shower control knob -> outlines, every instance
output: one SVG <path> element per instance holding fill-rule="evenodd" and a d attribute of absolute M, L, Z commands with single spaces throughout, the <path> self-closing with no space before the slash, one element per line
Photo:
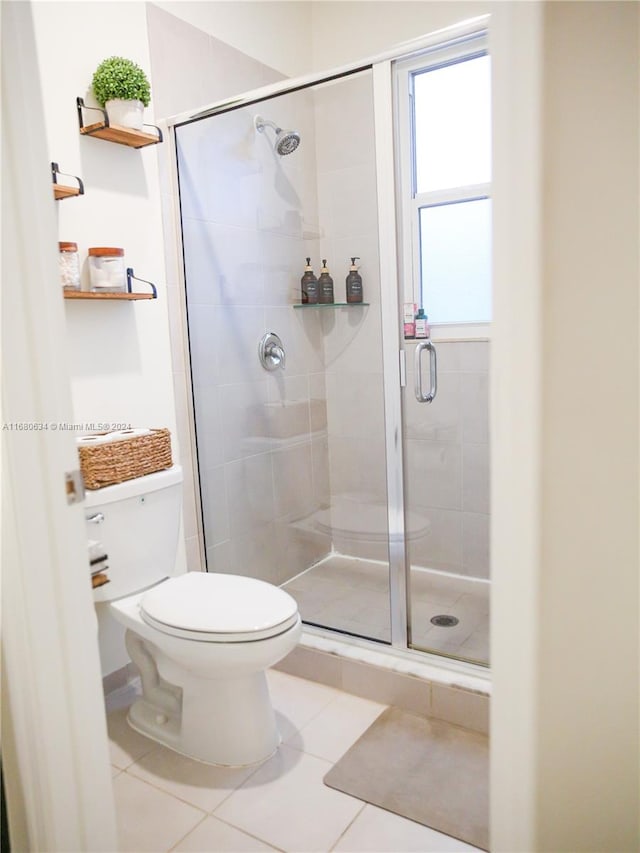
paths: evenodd
<path fill-rule="evenodd" d="M 277 334 L 268 331 L 259 342 L 258 351 L 260 362 L 266 370 L 273 371 L 280 367 L 284 369 L 286 361 L 286 356 L 283 343 Z"/>

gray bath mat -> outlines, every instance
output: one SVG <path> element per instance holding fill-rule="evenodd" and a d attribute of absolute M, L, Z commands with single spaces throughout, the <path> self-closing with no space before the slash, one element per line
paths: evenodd
<path fill-rule="evenodd" d="M 436 720 L 421 717 L 390 706 L 324 777 L 325 784 L 360 799 L 488 851 L 489 833 L 489 761 L 488 738 L 484 735 Z"/>

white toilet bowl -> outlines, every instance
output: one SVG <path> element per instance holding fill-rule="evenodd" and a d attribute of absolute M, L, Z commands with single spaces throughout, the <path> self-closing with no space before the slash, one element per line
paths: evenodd
<path fill-rule="evenodd" d="M 247 577 L 201 573 L 190 573 L 164 581 L 146 592 L 110 602 L 114 617 L 127 628 L 126 643 L 129 654 L 141 673 L 143 695 L 129 708 L 129 725 L 147 736 L 187 756 L 207 763 L 236 766 L 257 763 L 272 755 L 280 741 L 264 671 L 289 653 L 297 645 L 302 629 L 296 603 L 287 593 L 269 584 Z"/>
<path fill-rule="evenodd" d="M 126 628 L 125 644 L 142 677 L 142 696 L 130 708 L 128 721 L 134 729 L 178 752 L 207 763 L 236 766 L 261 762 L 277 749 L 279 738 L 264 671 L 288 654 L 296 646 L 302 631 L 296 601 L 284 590 L 255 578 L 202 572 L 174 574 L 180 518 L 181 469 L 175 465 L 171 469 L 86 493 L 88 539 L 98 540 L 109 559 L 103 570 L 110 582 L 94 590 L 94 599 L 108 604 L 110 614 Z"/>

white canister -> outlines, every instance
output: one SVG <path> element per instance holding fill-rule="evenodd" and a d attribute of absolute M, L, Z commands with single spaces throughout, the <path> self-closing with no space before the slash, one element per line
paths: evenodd
<path fill-rule="evenodd" d="M 93 247 L 88 250 L 89 259 L 90 287 L 92 292 L 114 293 L 125 292 L 127 288 L 125 263 L 124 258 L 124 249 L 113 247 Z"/>
<path fill-rule="evenodd" d="M 78 249 L 76 242 L 59 242 L 59 273 L 63 289 L 76 291 L 80 290 L 80 275 Z"/>

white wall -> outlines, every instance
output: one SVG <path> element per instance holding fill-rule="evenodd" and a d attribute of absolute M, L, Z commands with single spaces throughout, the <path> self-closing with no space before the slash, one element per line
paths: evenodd
<path fill-rule="evenodd" d="M 496 17 L 496 117 L 501 128 L 496 149 L 496 320 L 492 439 L 496 450 L 492 472 L 494 503 L 492 629 L 492 849 L 498 851 L 624 851 L 638 849 L 638 279 L 639 6 L 626 3 L 548 3 L 540 5 L 506 4 Z"/>
<path fill-rule="evenodd" d="M 296 76 L 308 72 L 311 53 L 312 2 L 272 2 L 268 0 L 249 1 L 192 2 L 188 0 L 173 0 L 173 2 L 159 2 L 154 4 L 192 25 L 220 39 L 235 48 L 288 76 Z"/>
<path fill-rule="evenodd" d="M 164 263 L 155 147 L 139 150 L 80 136 L 75 107 L 75 96 L 87 97 L 93 73 L 101 60 L 113 54 L 128 56 L 149 72 L 145 7 L 144 3 L 40 3 L 32 4 L 45 112 L 46 134 L 51 159 L 59 163 L 61 170 L 79 175 L 85 183 L 85 196 L 57 203 L 60 239 L 78 242 L 84 281 L 88 282 L 86 263 L 87 248 L 98 245 L 123 246 L 127 263 L 143 278 L 158 284 L 159 300 L 129 304 L 66 302 L 74 415 L 77 420 L 131 421 L 137 426 L 147 425 L 175 427 L 170 372 Z M 61 62 L 59 41 L 51 36 L 58 31 L 61 20 L 73 45 Z M 100 119 L 99 113 L 86 113 L 86 123 Z M 146 110 L 146 121 L 153 121 L 153 104 Z"/>
<path fill-rule="evenodd" d="M 351 2 L 347 0 L 302 0 L 298 2 L 273 2 L 266 0 L 195 2 L 191 0 L 175 0 L 153 4 L 291 77 L 331 68 L 375 54 L 393 45 L 488 12 L 492 6 L 490 0 L 462 2 L 433 2 L 429 0 L 388 0 L 384 2 Z"/>
<path fill-rule="evenodd" d="M 308 70 L 321 71 L 379 53 L 397 44 L 416 38 L 434 31 L 489 12 L 492 5 L 488 0 L 480 0 L 468 2 L 433 2 L 429 0 L 391 0 L 387 2 L 338 0 L 316 0 L 311 3 L 313 12 L 311 29 L 312 35 L 311 65 Z"/>
<path fill-rule="evenodd" d="M 539 608 L 537 836 L 536 850 L 632 850 L 638 843 L 639 768 L 638 643 L 638 358 L 639 206 L 638 189 L 640 64 L 638 30 L 640 6 L 623 2 L 578 4 L 562 2 L 545 4 L 544 29 L 545 69 L 543 242 L 542 393 L 541 567 Z"/>
<path fill-rule="evenodd" d="M 49 156 L 63 171 L 81 176 L 86 195 L 56 203 L 59 239 L 78 243 L 85 287 L 88 283 L 86 259 L 89 246 L 124 246 L 126 262 L 138 275 L 158 285 L 158 300 L 135 302 L 65 301 L 66 340 L 59 343 L 69 351 L 74 422 L 125 422 L 136 426 L 168 427 L 172 433 L 174 459 L 179 460 L 172 383 L 165 270 L 157 166 L 157 146 L 139 150 L 80 136 L 75 105 L 76 95 L 93 104 L 89 91 L 93 72 L 102 59 L 115 54 L 131 58 L 150 74 L 145 3 L 111 3 L 39 2 L 32 5 Z M 101 617 L 103 672 L 111 672 L 129 661 L 121 641 L 124 632 Z M 71 48 L 61 53 L 59 34 L 62 28 Z M 99 113 L 86 113 L 86 123 L 99 120 Z M 153 123 L 153 100 L 144 120 Z M 59 287 L 56 277 L 50 286 Z"/>

